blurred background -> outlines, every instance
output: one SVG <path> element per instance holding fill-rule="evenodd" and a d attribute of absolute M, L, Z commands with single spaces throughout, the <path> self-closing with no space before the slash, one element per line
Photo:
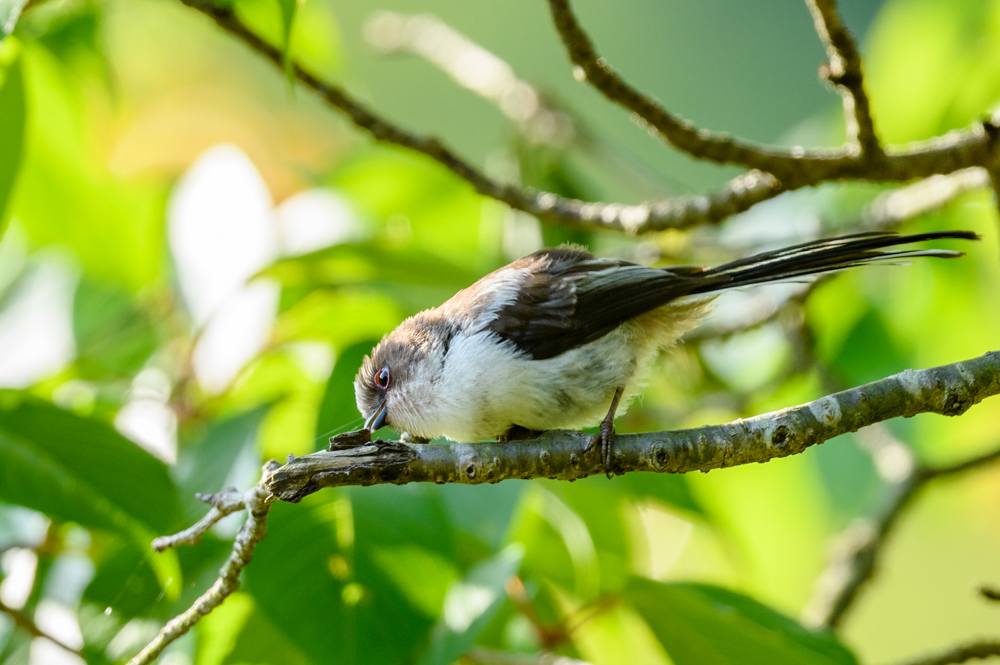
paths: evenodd
<path fill-rule="evenodd" d="M 363 355 L 393 326 L 520 255 L 565 241 L 648 264 L 719 262 L 768 247 L 861 228 L 972 229 L 984 236 L 964 260 L 862 269 L 809 286 L 784 285 L 725 295 L 705 324 L 659 362 L 643 398 L 618 423 L 619 432 L 695 427 L 778 409 L 909 368 L 956 362 L 1000 347 L 997 211 L 987 190 L 975 187 L 928 213 L 900 221 L 878 216 L 896 196 L 885 186 L 841 184 L 788 194 L 715 227 L 635 238 L 547 225 L 481 197 L 432 161 L 373 142 L 204 17 L 173 0 L 31 1 L 0 56 L 0 603 L 0 663 L 105 663 L 127 659 L 213 582 L 242 517 L 224 520 L 200 545 L 153 555 L 149 539 L 187 526 L 206 511 L 192 494 L 255 484 L 262 461 L 322 449 L 331 434 L 361 426 L 350 383 Z M 277 505 L 240 591 L 164 654 L 162 663 L 402 663 L 488 662 L 489 654 L 551 651 L 598 664 L 727 662 L 726 645 L 748 615 L 768 624 L 785 662 L 894 662 L 998 632 L 1000 609 L 976 596 L 980 583 L 1000 583 L 1000 469 L 991 467 L 928 487 L 894 531 L 875 577 L 834 638 L 794 635 L 838 533 L 877 508 L 887 489 L 870 452 L 889 439 L 928 463 L 955 461 L 1000 446 L 1000 405 L 988 400 L 957 419 L 925 415 L 836 440 L 773 463 L 680 477 L 639 474 L 569 483 L 509 481 L 495 486 L 384 486 L 319 492 L 298 505 Z M 407 129 L 437 136 L 495 177 L 590 200 L 635 202 L 716 188 L 740 171 L 699 162 L 672 151 L 592 89 L 576 81 L 543 2 L 305 0 L 292 29 L 293 56 Z M 628 80 L 700 126 L 778 145 L 838 146 L 844 135 L 840 99 L 816 77 L 825 56 L 804 3 L 783 1 L 578 0 L 572 4 L 598 50 Z M 841 14 L 862 45 L 877 127 L 888 142 L 915 141 L 968 125 L 1000 103 L 1000 2 L 993 0 L 844 0 Z M 239 0 L 236 11 L 257 32 L 280 43 L 282 19 L 274 0 Z M 16 614 L 68 645 L 75 654 L 14 624 Z"/>

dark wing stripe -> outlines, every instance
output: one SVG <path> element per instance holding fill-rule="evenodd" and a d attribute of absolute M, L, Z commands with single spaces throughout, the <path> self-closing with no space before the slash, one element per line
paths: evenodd
<path fill-rule="evenodd" d="M 527 268 L 529 273 L 515 302 L 499 310 L 489 329 L 536 359 L 550 358 L 601 337 L 626 321 L 682 295 L 675 287 L 683 286 L 685 280 L 667 271 L 643 267 L 621 260 L 596 258 L 583 251 L 569 248 L 559 248 L 552 250 L 543 250 L 514 263 L 511 267 Z"/>
<path fill-rule="evenodd" d="M 515 300 L 499 310 L 489 329 L 536 359 L 546 359 L 600 338 L 627 320 L 683 297 L 843 270 L 875 262 L 890 262 L 924 256 L 947 258 L 961 256 L 960 252 L 933 249 L 923 250 L 879 251 L 886 248 L 920 241 L 942 239 L 979 239 L 976 234 L 966 231 L 925 233 L 903 236 L 894 233 L 874 232 L 813 241 L 759 254 L 709 269 L 686 266 L 658 269 L 648 268 L 620 260 L 595 258 L 581 249 L 565 247 L 537 252 L 514 263 L 509 267 L 523 269 L 526 275 Z"/>

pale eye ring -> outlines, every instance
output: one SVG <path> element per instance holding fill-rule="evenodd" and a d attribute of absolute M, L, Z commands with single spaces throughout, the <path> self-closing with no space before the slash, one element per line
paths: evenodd
<path fill-rule="evenodd" d="M 391 381 L 391 376 L 388 367 L 384 367 L 376 373 L 374 377 L 374 385 L 381 390 L 387 390 Z"/>

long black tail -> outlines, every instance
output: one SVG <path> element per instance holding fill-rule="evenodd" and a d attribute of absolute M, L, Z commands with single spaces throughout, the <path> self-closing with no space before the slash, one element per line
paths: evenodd
<path fill-rule="evenodd" d="M 745 286 L 792 279 L 804 276 L 833 272 L 876 262 L 893 262 L 916 257 L 959 258 L 964 252 L 941 249 L 882 251 L 887 248 L 927 240 L 950 239 L 979 240 L 979 235 L 969 231 L 944 231 L 905 235 L 889 232 L 869 232 L 813 241 L 759 254 L 702 271 L 691 275 L 695 284 L 690 294 L 708 293 Z"/>

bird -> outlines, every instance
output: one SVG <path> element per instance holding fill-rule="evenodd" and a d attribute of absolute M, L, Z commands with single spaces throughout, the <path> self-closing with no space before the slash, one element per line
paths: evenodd
<path fill-rule="evenodd" d="M 441 437 L 460 442 L 527 439 L 551 429 L 577 429 L 601 424 L 586 453 L 597 447 L 604 471 L 611 477 L 615 418 L 635 397 L 660 350 L 673 346 L 711 310 L 711 302 L 721 291 L 830 273 L 878 262 L 900 263 L 916 257 L 958 258 L 965 253 L 946 249 L 893 249 L 917 242 L 948 239 L 977 240 L 979 236 L 971 231 L 944 231 L 902 235 L 892 232 L 867 232 L 811 241 L 757 254 L 714 267 L 698 266 L 648 267 L 621 259 L 597 257 L 576 244 L 543 249 L 495 270 L 436 307 L 416 313 L 384 337 L 363 360 L 354 382 L 356 402 L 370 433 L 390 424 L 414 443 Z"/>

